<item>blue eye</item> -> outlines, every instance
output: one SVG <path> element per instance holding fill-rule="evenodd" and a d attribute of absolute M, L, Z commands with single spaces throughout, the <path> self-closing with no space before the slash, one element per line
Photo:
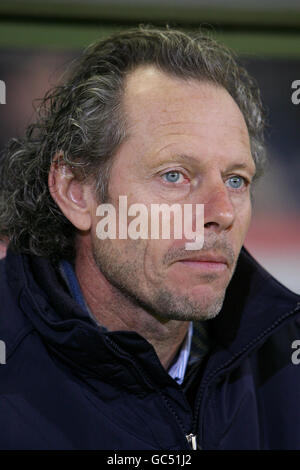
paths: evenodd
<path fill-rule="evenodd" d="M 167 182 L 172 183 L 177 183 L 181 175 L 182 174 L 178 171 L 170 171 L 162 175 L 165 179 Z"/>
<path fill-rule="evenodd" d="M 231 188 L 234 189 L 239 189 L 245 185 L 245 180 L 243 177 L 237 176 L 231 176 L 227 181 Z"/>

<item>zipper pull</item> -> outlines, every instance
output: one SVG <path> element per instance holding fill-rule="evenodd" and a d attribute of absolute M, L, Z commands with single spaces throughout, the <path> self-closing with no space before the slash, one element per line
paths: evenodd
<path fill-rule="evenodd" d="M 193 450 L 197 450 L 197 436 L 193 434 L 188 434 L 190 435 L 186 435 L 186 438 L 188 442 L 192 449 Z"/>

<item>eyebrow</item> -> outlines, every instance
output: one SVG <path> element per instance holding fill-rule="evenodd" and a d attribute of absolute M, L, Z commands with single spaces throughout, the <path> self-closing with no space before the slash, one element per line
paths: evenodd
<path fill-rule="evenodd" d="M 167 155 L 162 156 L 162 155 L 157 156 L 157 162 L 158 164 L 161 162 L 165 161 L 166 159 L 173 160 L 179 159 L 188 163 L 193 163 L 199 165 L 199 160 L 196 158 L 192 156 L 184 154 L 175 153 L 165 156 Z M 160 150 L 159 155 L 161 152 Z"/>
<path fill-rule="evenodd" d="M 247 163 L 239 163 L 231 165 L 228 169 L 228 171 L 231 171 L 239 169 L 244 169 L 248 171 L 254 176 L 256 173 L 256 166 L 254 161 L 253 160 L 254 166 L 254 170 L 252 170 L 252 165 L 248 165 Z"/>
<path fill-rule="evenodd" d="M 227 170 L 227 171 L 231 171 L 235 170 L 244 169 L 250 172 L 252 174 L 251 175 L 255 176 L 256 172 L 256 166 L 254 161 L 253 160 L 253 165 L 254 169 L 252 169 L 252 165 L 243 162 L 237 163 L 233 163 Z M 190 155 L 179 153 L 181 154 L 178 154 L 170 155 L 170 159 L 174 160 L 179 159 L 188 163 L 193 163 L 199 166 L 199 159 L 196 158 Z"/>

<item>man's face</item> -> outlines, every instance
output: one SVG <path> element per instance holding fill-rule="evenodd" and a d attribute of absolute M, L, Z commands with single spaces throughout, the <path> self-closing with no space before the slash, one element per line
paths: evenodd
<path fill-rule="evenodd" d="M 127 79 L 123 103 L 128 127 L 128 137 L 117 151 L 111 170 L 108 192 L 110 201 L 118 209 L 119 195 L 127 196 L 128 207 L 134 203 L 144 203 L 150 209 L 151 204 L 204 204 L 204 247 L 200 250 L 185 250 L 185 236 L 180 239 L 113 239 L 99 240 L 96 234 L 96 226 L 100 219 L 95 215 L 93 220 L 92 239 L 95 260 L 102 273 L 124 295 L 138 305 L 143 307 L 162 321 L 170 319 L 181 320 L 201 320 L 214 317 L 221 309 L 226 289 L 234 271 L 237 259 L 249 226 L 251 215 L 250 183 L 255 171 L 255 166 L 251 155 L 248 131 L 243 117 L 238 107 L 226 90 L 208 83 L 201 83 L 194 80 L 186 81 L 170 77 L 151 66 L 137 68 Z"/>

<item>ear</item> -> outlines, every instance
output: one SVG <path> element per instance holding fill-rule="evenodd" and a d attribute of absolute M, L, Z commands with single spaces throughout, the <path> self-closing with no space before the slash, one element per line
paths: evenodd
<path fill-rule="evenodd" d="M 82 182 L 77 180 L 70 167 L 62 159 L 63 154 L 60 152 L 54 156 L 49 172 L 48 181 L 49 190 L 52 197 L 68 220 L 78 229 L 85 232 L 91 228 L 92 218 L 91 216 L 94 205 L 94 200 L 90 186 Z"/>

